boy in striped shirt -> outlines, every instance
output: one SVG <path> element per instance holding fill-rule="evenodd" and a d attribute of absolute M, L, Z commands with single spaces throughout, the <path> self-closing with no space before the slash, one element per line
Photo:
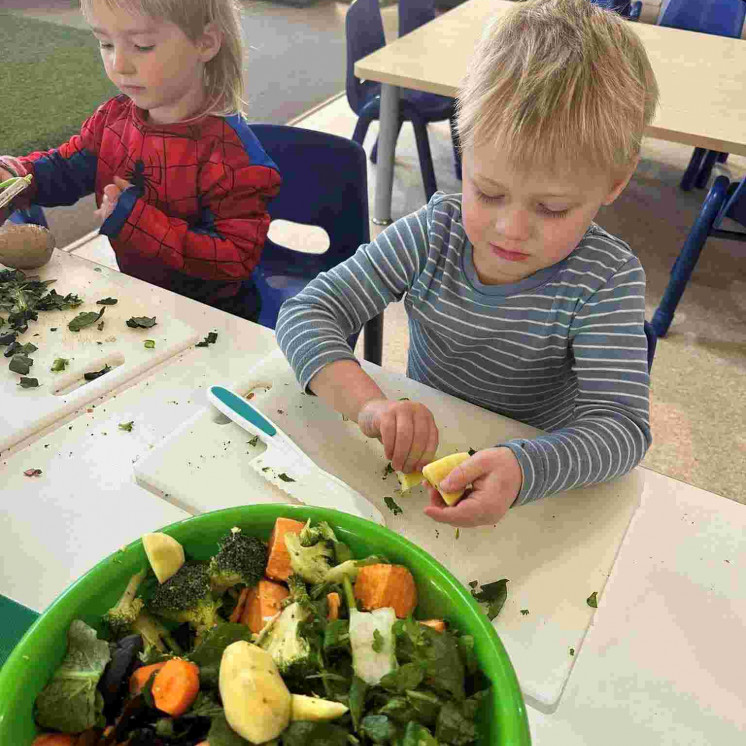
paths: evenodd
<path fill-rule="evenodd" d="M 642 44 L 623 19 L 584 0 L 530 0 L 518 4 L 488 28 L 475 54 L 459 95 L 458 125 L 463 155 L 463 194 L 435 194 L 426 207 L 394 223 L 350 259 L 316 279 L 282 307 L 276 329 L 277 340 L 303 387 L 355 422 L 367 436 L 380 439 L 394 469 L 411 473 L 434 459 L 439 433 L 432 414 L 422 403 L 391 400 L 359 366 L 345 339 L 390 303 L 404 299 L 410 330 L 408 377 L 546 431 L 534 439 L 517 438 L 480 451 L 456 468 L 439 487 L 450 492 L 472 485 L 464 500 L 448 508 L 432 487 L 428 516 L 461 527 L 496 523 L 509 508 L 574 487 L 608 480 L 628 472 L 642 459 L 651 441 L 649 422 L 649 385 L 644 328 L 644 271 L 627 245 L 592 222 L 600 207 L 612 203 L 624 189 L 636 167 L 644 128 L 653 119 L 658 87 Z"/>

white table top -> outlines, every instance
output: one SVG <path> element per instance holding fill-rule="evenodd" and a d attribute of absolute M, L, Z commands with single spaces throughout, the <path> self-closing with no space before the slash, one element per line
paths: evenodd
<path fill-rule="evenodd" d="M 744 685 L 746 625 L 746 507 L 653 472 L 647 472 L 643 504 L 627 534 L 596 614 L 557 710 L 551 714 L 528 710 L 535 744 L 647 743 L 696 744 L 734 744 L 746 728 Z M 41 611 L 58 593 L 103 557 L 147 531 L 188 516 L 184 512 L 132 482 L 132 463 L 204 404 L 203 388 L 211 382 L 233 383 L 276 346 L 272 331 L 184 299 L 185 322 L 197 308 L 220 334 L 216 345 L 188 350 L 91 407 L 71 416 L 1 462 L 3 511 L 0 517 L 0 593 Z M 24 477 L 24 469 L 41 468 L 40 477 Z M 134 421 L 132 433 L 119 430 L 118 423 Z"/>
<path fill-rule="evenodd" d="M 746 96 L 746 44 L 743 40 L 703 34 L 636 22 L 631 26 L 643 42 L 656 75 L 660 91 L 660 105 L 654 121 L 647 131 L 648 136 L 746 156 Z M 455 97 L 470 57 L 484 27 L 493 15 L 506 12 L 514 4 L 505 0 L 470 0 L 359 61 L 355 65 L 356 77 Z"/>

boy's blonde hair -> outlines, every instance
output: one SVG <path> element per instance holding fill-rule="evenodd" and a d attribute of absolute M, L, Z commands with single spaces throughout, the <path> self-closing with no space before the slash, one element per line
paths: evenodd
<path fill-rule="evenodd" d="M 644 130 L 652 120 L 658 100 L 658 88 L 645 49 L 627 21 L 615 13 L 596 6 L 588 0 L 526 0 L 493 21 L 477 47 L 458 97 L 458 129 L 463 150 L 476 145 L 493 144 L 508 152 L 514 163 L 523 166 L 531 164 L 564 169 L 583 162 L 614 172 L 626 170 L 638 157 Z"/>
<path fill-rule="evenodd" d="M 205 108 L 199 115 L 227 116 L 244 113 L 245 103 L 243 99 L 243 76 L 242 71 L 244 52 L 241 31 L 239 10 L 235 0 L 99 0 L 111 8 L 124 10 L 134 14 L 163 19 L 177 25 L 191 41 L 196 41 L 202 34 L 209 23 L 213 23 L 222 36 L 221 46 L 217 54 L 205 66 L 205 88 L 207 96 Z M 89 17 L 95 0 L 81 0 L 81 8 L 84 16 Z"/>

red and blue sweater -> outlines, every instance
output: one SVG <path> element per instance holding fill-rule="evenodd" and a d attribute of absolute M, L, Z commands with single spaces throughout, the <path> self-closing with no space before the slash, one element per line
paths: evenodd
<path fill-rule="evenodd" d="M 121 270 L 129 275 L 211 304 L 235 295 L 257 265 L 269 226 L 268 201 L 278 193 L 282 177 L 244 120 L 238 115 L 227 117 L 208 116 L 193 122 L 158 125 L 150 123 L 129 98 L 121 94 L 102 105 L 83 125 L 80 132 L 58 148 L 45 152 L 36 152 L 17 160 L 35 177 L 25 200 L 44 206 L 70 205 L 93 191 L 100 206 L 104 189 L 117 175 L 133 185 L 121 193 L 113 213 L 104 221 L 100 232 L 108 236 Z"/>

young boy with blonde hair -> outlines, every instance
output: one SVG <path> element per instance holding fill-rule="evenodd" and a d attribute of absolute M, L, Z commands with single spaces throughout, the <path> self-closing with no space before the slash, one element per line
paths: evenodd
<path fill-rule="evenodd" d="M 601 206 L 611 204 L 624 189 L 636 167 L 645 126 L 652 120 L 657 100 L 657 85 L 643 46 L 627 22 L 585 0 L 528 0 L 513 7 L 489 27 L 476 51 L 459 95 L 458 123 L 463 153 L 463 194 L 435 194 L 427 206 L 393 224 L 349 260 L 317 278 L 282 308 L 275 333 L 302 386 L 354 421 L 367 436 L 379 438 L 394 469 L 411 472 L 433 459 L 438 443 L 438 429 L 430 411 L 418 402 L 391 400 L 359 366 L 345 339 L 390 303 L 404 298 L 410 329 L 408 376 L 445 392 L 547 431 L 537 438 L 511 440 L 473 454 L 439 486 L 449 492 L 473 486 L 465 499 L 448 508 L 433 488 L 427 514 L 436 520 L 462 526 L 492 524 L 511 508 L 566 489 L 611 479 L 630 471 L 643 457 L 650 443 L 643 267 L 626 244 L 592 222 Z"/>

